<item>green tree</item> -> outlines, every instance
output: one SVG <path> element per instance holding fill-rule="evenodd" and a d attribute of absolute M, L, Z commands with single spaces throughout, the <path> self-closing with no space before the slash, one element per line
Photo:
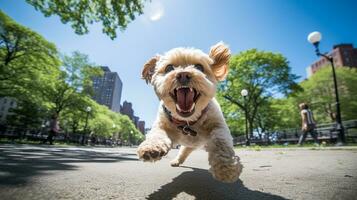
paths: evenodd
<path fill-rule="evenodd" d="M 54 76 L 55 77 L 60 73 L 60 62 L 55 45 L 45 40 L 42 36 L 31 30 L 17 23 L 0 10 L 0 96 L 5 96 L 15 98 L 18 106 L 12 110 L 13 114 L 8 117 L 6 124 L 14 126 L 24 129 L 32 129 L 40 126 L 44 118 L 47 114 L 47 103 L 43 97 L 42 92 L 42 88 L 51 84 Z"/>
<path fill-rule="evenodd" d="M 244 109 L 246 109 L 249 128 L 249 133 L 252 135 L 254 127 L 254 121 L 259 120 L 270 119 L 266 117 L 258 116 L 258 113 L 264 112 L 264 104 L 267 104 L 268 100 L 274 96 L 279 94 L 286 95 L 301 89 L 295 82 L 298 77 L 291 73 L 291 69 L 287 60 L 282 54 L 260 51 L 256 49 L 252 49 L 240 53 L 232 57 L 230 61 L 230 71 L 226 79 L 219 87 L 218 93 L 222 108 L 229 125 L 233 132 L 240 132 L 236 127 L 244 127 L 244 124 L 237 124 L 243 122 L 242 118 L 244 118 Z M 246 98 L 246 103 L 244 103 L 241 93 L 242 89 L 248 89 L 248 95 Z M 268 122 L 257 122 L 261 124 L 263 123 L 268 124 Z"/>
<path fill-rule="evenodd" d="M 61 72 L 51 77 L 52 80 L 40 86 L 41 88 L 42 95 L 48 103 L 48 107 L 51 114 L 55 114 L 55 116 L 60 117 L 62 113 L 68 117 L 73 117 L 66 120 L 64 124 L 71 124 L 72 130 L 76 132 L 76 129 L 85 118 L 85 108 L 93 104 L 90 98 L 92 87 L 92 83 L 91 78 L 94 76 L 99 76 L 103 74 L 102 70 L 89 61 L 88 56 L 74 51 L 71 56 L 64 55 L 62 59 L 63 64 Z M 81 130 L 84 135 L 86 130 Z"/>
<path fill-rule="evenodd" d="M 89 60 L 88 55 L 81 53 L 77 51 L 73 51 L 71 55 L 62 55 L 63 69 L 65 73 L 65 77 L 64 78 L 66 83 L 77 92 L 86 95 L 92 96 L 94 91 L 93 90 L 93 85 L 92 78 L 95 77 L 102 76 L 104 73 L 101 68 L 97 66 Z"/>
<path fill-rule="evenodd" d="M 102 31 L 112 39 L 116 38 L 117 34 L 116 31 L 118 27 L 121 30 L 125 30 L 128 24 L 135 19 L 136 15 L 143 14 L 144 0 L 123 0 L 117 1 L 113 0 L 109 1 L 104 0 L 90 0 L 92 1 L 84 0 L 77 1 L 47 0 L 25 0 L 37 10 L 41 11 L 46 17 L 53 15 L 58 15 L 63 23 L 70 23 L 75 32 L 80 35 L 88 33 L 88 25 L 91 24 L 101 22 L 103 27 Z"/>
<path fill-rule="evenodd" d="M 46 116 L 46 109 L 36 102 L 32 100 L 27 98 L 22 98 L 24 99 L 17 99 L 15 108 L 10 109 L 11 114 L 7 116 L 6 123 L 8 126 L 17 127 L 18 129 L 18 133 L 24 133 L 28 130 L 38 130 L 40 129 L 42 124 L 43 124 L 43 120 Z"/>
<path fill-rule="evenodd" d="M 315 117 L 319 123 L 327 123 L 335 121 L 336 112 L 335 99 L 335 95 L 332 75 L 331 66 L 326 66 L 318 71 L 308 79 L 300 83 L 305 92 L 298 94 L 295 101 L 300 102 L 305 102 L 309 103 L 310 107 L 314 112 Z M 357 91 L 356 87 L 357 83 L 357 71 L 355 68 L 343 67 L 337 67 L 336 72 L 340 102 L 342 119 L 344 120 L 357 119 Z"/>
<path fill-rule="evenodd" d="M 284 98 L 276 99 L 272 99 L 270 106 L 271 110 L 270 111 L 272 114 L 274 120 L 273 121 L 273 129 L 277 130 L 293 128 L 300 128 L 301 124 L 300 111 L 298 105 L 300 104 L 294 95 L 290 95 L 290 96 Z"/>
<path fill-rule="evenodd" d="M 0 96 L 8 96 L 16 99 L 17 105 L 9 119 L 8 123 L 26 130 L 39 128 L 43 121 L 47 119 L 54 114 L 61 119 L 61 129 L 75 133 L 78 132 L 87 133 L 84 129 L 85 121 L 87 113 L 86 109 L 89 105 L 93 110 L 89 113 L 89 128 L 94 134 L 104 137 L 111 137 L 115 133 L 120 133 L 124 139 L 136 142 L 143 139 L 143 135 L 137 130 L 131 120 L 127 117 L 111 111 L 106 107 L 98 104 L 89 97 L 93 94 L 92 81 L 92 76 L 101 76 L 103 73 L 101 69 L 94 64 L 90 62 L 88 56 L 79 52 L 74 52 L 70 55 L 59 56 L 55 46 L 47 41 L 38 34 L 16 23 L 0 11 Z"/>
<path fill-rule="evenodd" d="M 133 143 L 136 143 L 143 140 L 144 137 L 143 134 L 138 131 L 133 123 L 127 116 L 114 112 L 110 110 L 105 106 L 100 105 L 95 103 L 93 106 L 93 110 L 92 112 L 93 116 L 89 122 L 89 127 L 92 133 L 97 136 L 108 137 L 116 137 L 119 139 L 129 141 Z"/>
<path fill-rule="evenodd" d="M 34 84 L 41 73 L 49 73 L 53 71 L 53 68 L 57 68 L 60 64 L 57 54 L 57 50 L 54 44 L 51 43 L 46 40 L 40 35 L 33 31 L 17 23 L 0 10 L 0 96 L 12 96 L 18 94 L 17 90 L 27 86 L 27 88 L 31 88 Z"/>

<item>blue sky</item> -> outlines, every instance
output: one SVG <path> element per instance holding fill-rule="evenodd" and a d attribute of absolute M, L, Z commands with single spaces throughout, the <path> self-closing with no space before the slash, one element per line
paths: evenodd
<path fill-rule="evenodd" d="M 90 59 L 98 65 L 107 65 L 114 71 L 118 72 L 123 82 L 122 102 L 126 100 L 133 103 L 135 114 L 146 121 L 146 126 L 150 127 L 155 118 L 158 105 L 158 100 L 151 87 L 147 85 L 140 78 L 141 69 L 146 60 L 157 53 L 162 53 L 174 47 L 181 46 L 186 46 L 199 48 L 207 52 L 212 45 L 219 41 L 223 41 L 229 45 L 233 53 L 237 53 L 253 48 L 282 53 L 290 62 L 292 72 L 304 78 L 306 77 L 305 68 L 316 59 L 313 48 L 306 40 L 308 33 L 318 30 L 323 34 L 321 46 L 322 51 L 329 51 L 335 43 L 352 43 L 357 47 L 357 1 L 351 0 L 218 0 L 152 0 L 152 3 L 147 5 L 145 13 L 132 22 L 124 32 L 119 32 L 117 39 L 111 40 L 106 35 L 102 34 L 100 25 L 91 26 L 89 34 L 80 36 L 75 34 L 69 24 L 62 24 L 57 16 L 46 18 L 23 0 L 0 0 L 0 8 L 18 22 L 40 33 L 48 40 L 56 44 L 60 51 L 64 53 L 69 53 L 76 50 L 89 55 Z"/>

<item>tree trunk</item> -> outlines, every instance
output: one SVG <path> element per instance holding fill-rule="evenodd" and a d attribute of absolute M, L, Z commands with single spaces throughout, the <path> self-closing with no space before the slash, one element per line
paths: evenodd
<path fill-rule="evenodd" d="M 249 136 L 252 140 L 253 136 L 253 120 L 254 119 L 248 118 L 248 128 L 249 126 L 248 130 Z"/>

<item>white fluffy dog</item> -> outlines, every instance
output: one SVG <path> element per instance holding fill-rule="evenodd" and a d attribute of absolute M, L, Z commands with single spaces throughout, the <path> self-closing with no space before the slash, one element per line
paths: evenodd
<path fill-rule="evenodd" d="M 215 98 L 216 87 L 218 82 L 224 80 L 228 72 L 228 65 L 230 54 L 230 50 L 222 42 L 212 46 L 208 55 L 198 49 L 186 48 L 176 48 L 169 51 L 162 55 L 158 55 L 150 59 L 144 66 L 142 73 L 142 77 L 148 82 L 152 84 L 156 93 L 160 100 L 160 104 L 157 118 L 153 125 L 151 130 L 146 136 L 146 140 L 140 144 L 137 150 L 139 158 L 145 161 L 155 161 L 159 160 L 168 153 L 172 146 L 179 144 L 181 145 L 179 152 L 176 158 L 170 162 L 172 166 L 178 166 L 183 163 L 190 153 L 194 150 L 204 146 L 208 152 L 209 156 L 210 171 L 215 179 L 224 182 L 235 182 L 238 178 L 242 170 L 242 166 L 233 149 L 233 141 L 229 130 L 226 124 L 219 105 Z"/>

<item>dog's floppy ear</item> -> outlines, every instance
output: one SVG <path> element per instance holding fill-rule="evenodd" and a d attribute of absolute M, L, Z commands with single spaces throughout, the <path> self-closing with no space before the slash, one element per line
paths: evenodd
<path fill-rule="evenodd" d="M 211 64 L 211 68 L 215 76 L 218 81 L 223 81 L 228 73 L 229 65 L 229 59 L 231 54 L 229 48 L 222 42 L 220 42 L 215 45 L 211 47 L 210 51 L 209 56 L 214 61 L 212 65 Z"/>
<path fill-rule="evenodd" d="M 160 56 L 156 55 L 158 56 L 153 57 L 148 61 L 146 62 L 142 71 L 142 79 L 143 79 L 147 82 L 145 83 L 150 83 L 151 81 L 152 75 L 154 74 L 157 61 L 159 60 Z"/>

